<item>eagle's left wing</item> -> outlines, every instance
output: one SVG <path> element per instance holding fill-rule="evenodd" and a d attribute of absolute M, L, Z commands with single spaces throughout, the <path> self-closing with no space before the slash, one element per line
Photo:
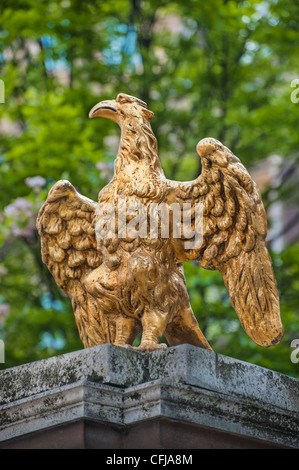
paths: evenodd
<path fill-rule="evenodd" d="M 242 326 L 253 341 L 262 346 L 267 347 L 279 342 L 283 333 L 280 315 L 279 298 L 271 260 L 265 242 L 267 231 L 267 218 L 258 188 L 241 162 L 231 151 L 215 139 L 207 138 L 199 142 L 197 150 L 202 162 L 202 173 L 196 180 L 186 183 L 170 182 L 169 201 L 178 201 L 183 208 L 191 204 L 191 226 L 189 232 L 185 229 L 185 238 L 174 238 L 173 242 L 178 262 L 196 258 L 202 267 L 219 271 L 222 275 L 230 296 L 231 303 L 238 315 Z M 201 230 L 202 240 L 199 246 L 190 247 L 190 235 L 195 243 L 194 232 Z M 196 219 L 202 209 L 202 218 Z M 186 228 L 182 222 L 182 229 Z"/>
<path fill-rule="evenodd" d="M 41 240 L 42 259 L 52 274 L 57 284 L 68 296 L 72 302 L 76 322 L 82 342 L 87 347 L 108 342 L 105 330 L 105 320 L 98 302 L 85 288 L 84 281 L 88 274 L 101 265 L 102 261 L 102 255 L 97 248 L 94 223 L 96 203 L 78 193 L 71 183 L 65 180 L 61 180 L 54 185 L 49 193 L 46 201 L 40 209 L 37 220 L 37 227 Z"/>

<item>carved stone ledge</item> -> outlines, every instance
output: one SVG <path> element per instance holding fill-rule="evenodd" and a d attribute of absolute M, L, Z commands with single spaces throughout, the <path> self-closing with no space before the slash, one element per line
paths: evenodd
<path fill-rule="evenodd" d="M 282 447 L 299 448 L 299 381 L 289 377 L 260 367 L 188 345 L 183 345 L 147 354 L 105 344 L 0 372 L 0 448 L 132 448 L 170 448 L 174 449 L 215 448 L 267 448 Z"/>

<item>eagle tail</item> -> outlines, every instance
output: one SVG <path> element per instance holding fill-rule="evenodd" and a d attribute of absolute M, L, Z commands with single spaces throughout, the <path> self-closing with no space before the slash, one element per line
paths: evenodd
<path fill-rule="evenodd" d="M 279 343 L 283 335 L 283 327 L 281 322 L 279 298 L 271 260 L 264 239 L 258 239 L 253 250 L 248 252 L 243 251 L 236 257 L 230 259 L 218 268 L 224 279 L 224 281 L 229 293 L 231 303 L 236 312 L 245 331 L 252 340 L 257 344 L 264 347 L 269 347 Z"/>

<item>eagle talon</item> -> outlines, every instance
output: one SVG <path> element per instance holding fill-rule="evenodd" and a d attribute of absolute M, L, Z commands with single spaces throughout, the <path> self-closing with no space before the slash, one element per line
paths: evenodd
<path fill-rule="evenodd" d="M 151 352 L 156 350 L 160 350 L 167 349 L 167 345 L 164 343 L 159 344 L 151 343 L 143 343 L 145 344 L 140 344 L 139 346 L 134 348 L 135 350 L 143 352 Z"/>
<path fill-rule="evenodd" d="M 146 344 L 141 344 L 138 346 L 132 346 L 128 344 L 124 345 L 125 348 L 141 352 L 151 352 L 157 350 L 162 350 L 167 349 L 167 345 L 165 343 L 157 344 L 153 343 L 154 344 L 150 343 Z"/>

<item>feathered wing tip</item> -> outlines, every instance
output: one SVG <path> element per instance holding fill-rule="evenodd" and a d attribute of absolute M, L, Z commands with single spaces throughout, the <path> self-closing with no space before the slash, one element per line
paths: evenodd
<path fill-rule="evenodd" d="M 39 212 L 36 224 L 41 240 L 42 259 L 50 271 L 59 287 L 68 295 L 72 302 L 76 322 L 82 342 L 87 347 L 107 342 L 104 325 L 104 317 L 98 303 L 86 290 L 83 280 L 89 273 L 100 265 L 102 261 L 101 253 L 98 253 L 94 227 L 92 223 L 95 213 L 96 203 L 78 193 L 71 183 L 65 180 L 60 180 L 52 187 L 46 200 Z"/>
<path fill-rule="evenodd" d="M 225 263 L 219 269 L 229 293 L 231 303 L 236 312 L 245 331 L 252 340 L 257 344 L 264 347 L 269 347 L 279 343 L 284 333 L 280 313 L 280 306 L 278 293 L 270 256 L 263 240 L 259 240 L 256 244 L 255 248 L 249 252 L 242 251 L 238 257 L 232 258 Z"/>
<path fill-rule="evenodd" d="M 206 229 L 204 235 L 206 247 L 204 252 L 199 260 L 203 267 L 216 268 L 222 275 L 230 296 L 231 303 L 236 312 L 245 331 L 254 342 L 264 347 L 268 347 L 277 344 L 283 336 L 283 328 L 281 320 L 279 297 L 271 260 L 265 241 L 267 233 L 267 217 L 258 188 L 241 162 L 231 151 L 217 140 L 211 138 L 207 138 L 200 141 L 197 146 L 198 153 L 201 158 L 203 169 L 201 178 L 208 187 L 208 191 L 203 200 L 204 205 L 210 204 L 204 209 Z M 209 263 L 205 264 L 207 258 Z"/>

